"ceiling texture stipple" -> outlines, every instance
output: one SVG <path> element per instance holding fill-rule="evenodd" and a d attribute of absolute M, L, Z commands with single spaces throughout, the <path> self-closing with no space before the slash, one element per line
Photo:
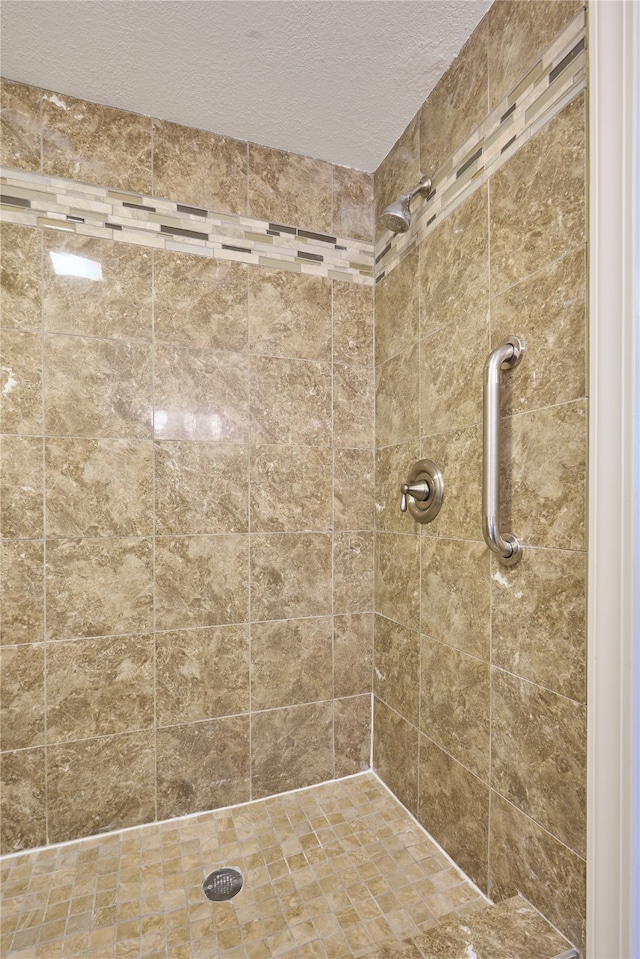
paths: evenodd
<path fill-rule="evenodd" d="M 54 91 L 371 172 L 375 170 L 489 8 L 491 0 L 1 0 L 1 72 L 4 77 Z"/>

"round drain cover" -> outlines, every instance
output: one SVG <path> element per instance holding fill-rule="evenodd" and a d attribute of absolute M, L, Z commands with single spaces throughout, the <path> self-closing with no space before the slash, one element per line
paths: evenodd
<path fill-rule="evenodd" d="M 208 875 L 204 881 L 202 886 L 205 896 L 212 901 L 224 901 L 229 900 L 236 896 L 241 890 L 243 886 L 243 877 L 240 871 L 232 867 L 225 867 L 214 871 Z"/>

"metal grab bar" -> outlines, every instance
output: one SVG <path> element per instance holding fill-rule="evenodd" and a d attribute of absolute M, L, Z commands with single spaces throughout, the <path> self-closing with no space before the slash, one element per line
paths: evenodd
<path fill-rule="evenodd" d="M 522 559 L 522 544 L 513 534 L 500 532 L 500 395 L 501 369 L 508 370 L 515 368 L 521 360 L 525 345 L 523 340 L 517 336 L 511 336 L 489 354 L 484 370 L 483 405 L 483 443 L 484 449 L 482 506 L 483 512 L 483 535 L 486 543 L 496 555 L 500 563 L 506 566 L 516 565 Z"/>

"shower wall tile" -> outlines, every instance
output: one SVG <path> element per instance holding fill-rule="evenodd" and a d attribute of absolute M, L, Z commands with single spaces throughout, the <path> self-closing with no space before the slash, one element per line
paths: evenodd
<path fill-rule="evenodd" d="M 416 281 L 416 275 L 418 268 L 418 248 L 405 257 L 402 261 L 376 289 L 376 333 L 375 342 L 377 363 L 382 363 L 414 344 L 419 338 L 419 299 L 420 289 Z"/>
<path fill-rule="evenodd" d="M 304 228 L 329 234 L 332 228 L 332 165 L 326 162 L 251 143 L 249 147 L 249 177 L 248 181 L 249 213 L 253 216 L 281 224 L 296 224 Z"/>
<path fill-rule="evenodd" d="M 375 592 L 376 602 L 376 610 L 384 616 L 413 629 L 418 629 L 420 624 L 420 538 L 416 536 L 382 532 L 378 532 L 376 536 Z"/>
<path fill-rule="evenodd" d="M 63 842 L 76 837 L 110 831 L 154 820 L 155 809 L 153 733 L 149 732 L 136 732 L 51 746 L 47 751 L 48 807 L 48 837 L 50 842 Z"/>
<path fill-rule="evenodd" d="M 374 523 L 374 455 L 371 449 L 335 449 L 333 468 L 333 521 L 335 530 L 372 530 Z"/>
<path fill-rule="evenodd" d="M 283 534 L 251 534 L 251 613 L 253 621 L 291 619 L 309 616 L 322 616 L 331 614 L 331 551 L 332 539 L 330 534 L 314 533 L 287 533 Z"/>
<path fill-rule="evenodd" d="M 438 535 L 446 537 L 482 541 L 481 502 L 482 468 L 482 430 L 480 426 L 474 426 L 469 428 L 422 437 L 422 456 L 433 460 L 443 473 L 448 507 L 441 510 L 433 522 L 422 529 L 423 535 L 430 536 Z"/>
<path fill-rule="evenodd" d="M 153 599 L 153 546 L 150 538 L 108 538 L 94 538 L 49 540 L 47 548 L 46 575 L 47 614 L 47 639 L 63 639 L 133 633 L 148 633 L 152 627 Z"/>
<path fill-rule="evenodd" d="M 248 450 L 242 445 L 233 443 L 169 441 L 155 444 L 155 512 L 156 534 L 191 534 L 246 533 L 248 528 L 249 468 Z"/>
<path fill-rule="evenodd" d="M 373 293 L 371 289 L 357 285 L 333 281 L 333 356 L 334 362 L 367 366 L 371 364 L 373 356 L 373 337 L 374 331 L 373 318 Z"/>
<path fill-rule="evenodd" d="M 73 436 L 150 438 L 152 402 L 151 349 L 147 344 L 89 337 L 51 334 L 45 337 L 45 426 L 47 434 Z"/>
<path fill-rule="evenodd" d="M 0 243 L 2 253 L 0 267 L 0 291 L 2 299 L 2 316 L 1 323 L 3 328 L 38 332 L 42 331 L 42 272 L 41 268 L 42 252 L 42 236 L 40 231 L 8 223 L 0 223 Z"/>
<path fill-rule="evenodd" d="M 418 811 L 418 729 L 376 697 L 374 701 L 374 729 L 373 752 L 374 767 L 382 779 L 400 801 L 416 816 Z"/>
<path fill-rule="evenodd" d="M 42 93 L 42 131 L 43 173 L 93 184 L 107 184 L 112 188 L 151 193 L 151 120 L 147 117 L 67 96 L 61 97 L 54 93 Z"/>
<path fill-rule="evenodd" d="M 44 711 L 44 643 L 31 643 L 17 646 L 4 646 L 0 651 L 0 749 L 4 751 L 44 745 L 45 732 Z"/>
<path fill-rule="evenodd" d="M 3 537 L 42 538 L 43 532 L 43 442 L 40 437 L 3 435 L 0 439 L 0 527 Z"/>
<path fill-rule="evenodd" d="M 586 695 L 586 612 L 587 566 L 585 553 L 542 549 L 525 549 L 521 564 L 512 568 L 501 567 L 492 559 L 491 604 L 492 661 L 495 665 L 578 702 L 584 702 Z"/>
<path fill-rule="evenodd" d="M 519 892 L 537 908 L 580 949 L 584 950 L 585 928 L 586 862 L 527 816 L 497 794 L 492 793 L 491 801 L 490 874 L 489 896 L 494 900 L 501 900 Z"/>
<path fill-rule="evenodd" d="M 46 331 L 133 340 L 151 341 L 152 331 L 152 251 L 147 248 L 80 236 L 52 232 L 44 234 L 43 281 L 43 305 L 44 327 Z M 76 266 L 70 257 L 77 257 L 89 261 L 92 268 L 100 271 L 98 279 L 89 279 L 61 272 Z"/>
<path fill-rule="evenodd" d="M 335 445 L 347 448 L 372 448 L 374 443 L 374 393 L 372 369 L 368 367 L 338 365 L 334 366 L 333 386 L 333 433 Z"/>
<path fill-rule="evenodd" d="M 374 176 L 375 226 L 376 239 L 384 233 L 380 218 L 382 213 L 398 196 L 407 192 L 415 186 L 421 178 L 420 157 L 420 144 L 419 115 L 416 114 L 377 169 Z"/>
<path fill-rule="evenodd" d="M 374 241 L 373 221 L 373 174 L 335 165 L 333 169 L 333 232 L 366 241 Z"/>
<path fill-rule="evenodd" d="M 333 595 L 334 613 L 352 613 L 373 610 L 374 572 L 374 537 L 372 532 L 358 531 L 356 532 L 335 532 L 333 542 L 333 574 L 334 584 Z"/>
<path fill-rule="evenodd" d="M 366 693 L 368 698 L 372 685 L 373 644 L 373 613 L 357 613 L 348 615 L 335 615 L 333 622 L 334 693 L 335 697 L 348 697 Z"/>
<path fill-rule="evenodd" d="M 332 623 L 329 617 L 298 619 L 253 624 L 251 628 L 251 703 L 253 711 L 329 700 L 333 697 L 332 668 Z"/>
<path fill-rule="evenodd" d="M 23 749 L 2 754 L 0 768 L 0 802 L 2 815 L 0 817 L 0 854 L 5 855 L 25 849 L 41 846 L 46 843 L 46 793 L 45 748 Z"/>
<path fill-rule="evenodd" d="M 376 406 L 375 411 L 377 447 L 394 445 L 414 439 L 419 435 L 419 418 L 420 414 L 419 391 L 419 348 L 416 344 L 396 354 L 393 358 L 378 366 L 376 376 Z"/>
<path fill-rule="evenodd" d="M 0 644 L 4 645 L 42 642 L 44 638 L 44 545 L 42 541 L 26 540 L 2 540 L 0 544 L 0 564 L 2 583 L 0 594 Z"/>
<path fill-rule="evenodd" d="M 47 536 L 54 537 L 93 536 L 143 536 L 153 534 L 153 450 L 151 441 L 119 439 L 84 439 L 76 437 L 57 437 L 45 441 L 46 499 Z"/>
<path fill-rule="evenodd" d="M 415 629 L 410 629 L 382 616 L 376 616 L 375 623 L 374 658 L 374 692 L 377 698 L 400 714 L 414 726 L 418 726 L 419 717 L 420 633 Z"/>
<path fill-rule="evenodd" d="M 223 716 L 249 712 L 249 628 L 244 624 L 156 633 L 156 708 L 158 725 L 169 726 L 180 723 L 190 723 Z"/>
<path fill-rule="evenodd" d="M 249 274 L 249 344 L 252 353 L 274 356 L 285 356 L 327 361 L 331 359 L 332 319 L 332 280 L 268 269 L 264 270 L 251 270 Z"/>
<path fill-rule="evenodd" d="M 326 455 L 326 451 L 309 446 L 279 446 L 262 445 L 251 448 L 251 495 L 250 504 L 251 528 L 253 532 L 288 532 L 308 530 L 327 531 L 331 529 L 332 512 L 331 497 L 332 482 L 331 461 Z"/>
<path fill-rule="evenodd" d="M 314 784 L 332 778 L 334 769 L 333 750 L 333 706 L 330 701 L 312 704 L 295 706 L 253 714 L 251 720 L 251 747 L 252 795 L 253 799 Z"/>
<path fill-rule="evenodd" d="M 210 721 L 158 729 L 157 733 L 158 793 L 158 819 L 165 819 L 247 801 L 250 797 L 249 716 L 234 716 Z"/>
<path fill-rule="evenodd" d="M 155 551 L 156 628 L 163 630 L 246 622 L 248 615 L 248 539 L 246 535 L 234 534 L 230 535 L 205 535 L 157 536 Z"/>
<path fill-rule="evenodd" d="M 154 334 L 156 341 L 189 348 L 246 352 L 248 345 L 248 308 L 247 303 L 248 267 L 240 263 L 225 263 L 201 256 L 158 250 L 154 250 Z"/>
<path fill-rule="evenodd" d="M 253 442 L 318 446 L 330 446 L 332 438 L 331 421 L 331 365 L 326 363 L 266 357 L 251 357 L 251 425 Z M 300 413 L 304 408 L 306 415 Z"/>
<path fill-rule="evenodd" d="M 376 486 L 375 496 L 376 512 L 376 528 L 387 532 L 406 533 L 417 533 L 420 527 L 409 512 L 400 513 L 400 487 L 406 481 L 411 466 L 421 458 L 419 441 L 415 440 L 409 443 L 391 446 L 377 450 L 375 470 Z"/>
<path fill-rule="evenodd" d="M 456 649 L 423 636 L 420 660 L 420 726 L 422 731 L 483 781 L 489 783 L 490 727 L 490 669 L 489 665 Z"/>
<path fill-rule="evenodd" d="M 432 175 L 443 165 L 445 161 L 469 136 L 488 112 L 488 31 L 487 20 L 483 19 L 423 105 L 419 113 L 420 149 L 420 161 L 423 173 Z"/>
<path fill-rule="evenodd" d="M 153 637 L 146 635 L 49 643 L 47 649 L 47 745 L 142 729 L 151 729 L 154 722 L 154 660 Z"/>
<path fill-rule="evenodd" d="M 241 214 L 247 213 L 247 142 L 165 121 L 153 119 L 153 189 L 141 192 L 152 192 L 155 196 L 179 199 L 181 203 L 217 210 Z"/>
<path fill-rule="evenodd" d="M 495 295 L 550 262 L 575 249 L 586 241 L 585 120 L 585 96 L 584 92 L 560 113 L 491 178 L 490 242 L 491 246 L 491 290 Z"/>
<path fill-rule="evenodd" d="M 37 333 L 3 330 L 0 334 L 0 387 L 2 394 L 2 405 L 0 409 L 0 432 L 18 434 L 41 434 L 43 425 L 42 384 L 42 338 Z"/>
<path fill-rule="evenodd" d="M 494 668 L 492 672 L 492 735 L 491 782 L 494 789 L 580 855 L 585 856 L 586 823 L 586 707 L 526 681 Z"/>
<path fill-rule="evenodd" d="M 342 699 L 334 699 L 334 735 L 335 777 L 351 775 L 370 768 L 371 722 L 371 694 Z"/>
<path fill-rule="evenodd" d="M 40 91 L 34 87 L 2 79 L 0 83 L 1 125 L 0 148 L 0 163 L 7 166 L 37 172 L 41 171 L 41 140 Z"/>
<path fill-rule="evenodd" d="M 488 879 L 489 794 L 489 787 L 427 737 L 420 735 L 420 762 L 419 821 L 464 871 L 483 891 L 487 891 Z"/>

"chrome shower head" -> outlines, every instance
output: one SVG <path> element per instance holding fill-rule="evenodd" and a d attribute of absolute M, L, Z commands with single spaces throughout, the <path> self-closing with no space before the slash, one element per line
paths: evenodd
<path fill-rule="evenodd" d="M 428 195 L 431 190 L 431 179 L 428 177 L 423 177 L 417 186 L 412 190 L 407 193 L 402 195 L 385 209 L 381 216 L 384 227 L 394 233 L 403 233 L 408 230 L 411 222 L 410 202 L 418 194 L 424 197 Z"/>

